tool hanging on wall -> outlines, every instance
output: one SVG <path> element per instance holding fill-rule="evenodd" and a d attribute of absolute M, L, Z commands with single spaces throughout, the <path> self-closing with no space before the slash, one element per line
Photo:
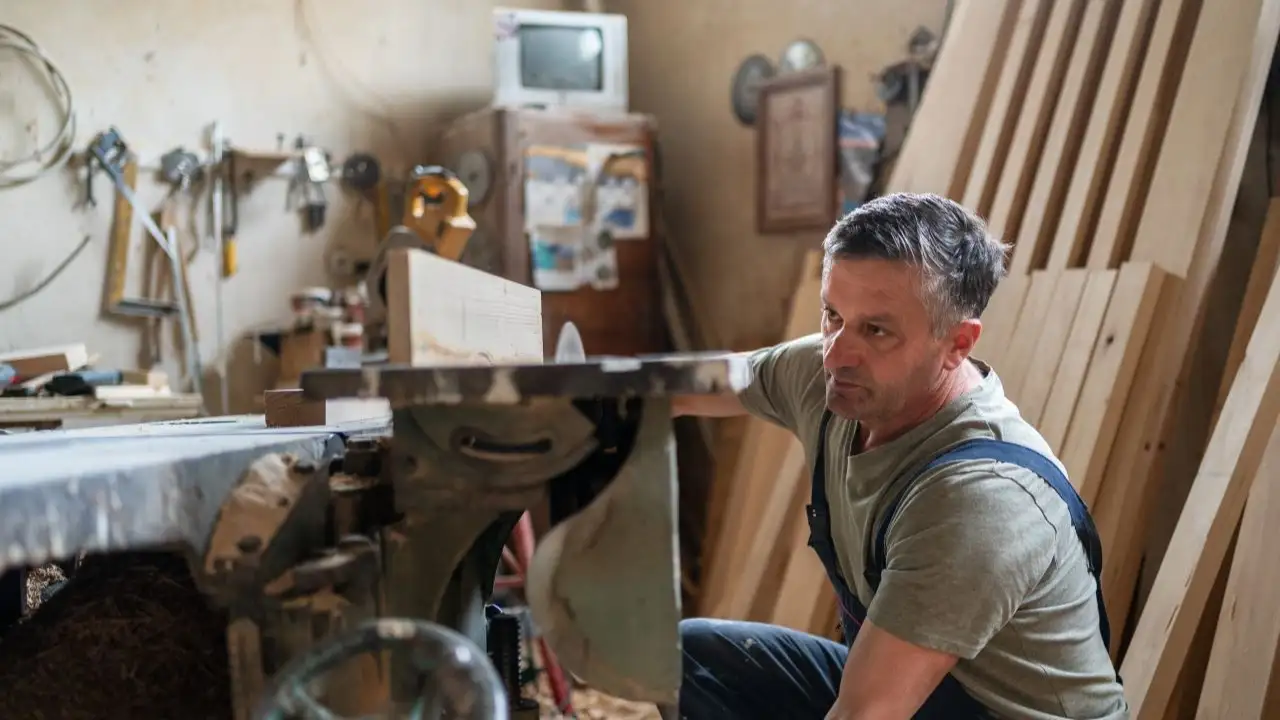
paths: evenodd
<path fill-rule="evenodd" d="M 175 235 L 163 232 L 136 197 L 137 160 L 117 129 L 113 127 L 95 137 L 89 148 L 86 178 L 86 200 L 93 205 L 93 179 L 96 171 L 106 172 L 115 186 L 117 199 L 108 270 L 106 309 L 113 314 L 145 318 L 178 316 L 182 339 L 187 378 L 197 394 L 201 392 L 200 363 L 189 312 L 184 261 L 176 245 Z M 134 214 L 138 215 L 142 225 L 153 241 L 168 258 L 174 293 L 172 302 L 151 298 L 124 298 L 124 288 L 128 262 L 129 238 Z"/>
<path fill-rule="evenodd" d="M 303 213 L 304 225 L 307 232 L 314 232 L 323 226 L 326 218 L 327 202 L 324 190 L 324 183 L 330 179 L 331 173 L 328 154 L 322 148 L 305 144 L 302 136 L 295 139 L 295 147 L 299 154 L 295 162 L 295 173 L 291 182 L 286 207 L 291 210 L 300 207 Z"/>

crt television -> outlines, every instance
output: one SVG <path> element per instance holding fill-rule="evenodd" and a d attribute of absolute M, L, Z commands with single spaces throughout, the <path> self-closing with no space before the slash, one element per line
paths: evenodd
<path fill-rule="evenodd" d="M 624 112 L 628 111 L 627 21 L 624 15 L 584 12 L 495 8 L 493 16 L 495 35 L 495 87 L 493 104 L 500 107 L 565 107 Z"/>

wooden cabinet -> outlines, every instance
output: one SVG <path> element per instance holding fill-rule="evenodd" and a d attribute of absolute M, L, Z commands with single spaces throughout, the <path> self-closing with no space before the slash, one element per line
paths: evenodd
<path fill-rule="evenodd" d="M 568 291 L 543 289 L 543 321 L 546 352 L 551 357 L 561 326 L 572 320 L 581 332 L 587 354 L 634 355 L 668 350 L 658 286 L 653 184 L 654 122 L 648 115 L 603 116 L 558 110 L 486 108 L 455 120 L 444 133 L 440 156 L 444 164 L 459 173 L 472 189 L 470 213 L 478 224 L 462 261 L 517 282 L 537 287 L 532 270 L 530 242 L 526 230 L 525 203 L 526 157 L 531 147 L 581 148 L 591 144 L 609 143 L 643 148 L 645 168 L 649 237 L 615 242 L 617 288 L 597 290 L 587 286 Z M 488 182 L 477 182 L 468 170 L 482 156 Z"/>

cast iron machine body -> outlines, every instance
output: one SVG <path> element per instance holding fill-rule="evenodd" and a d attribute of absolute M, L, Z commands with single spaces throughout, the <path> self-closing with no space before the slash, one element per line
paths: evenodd
<path fill-rule="evenodd" d="M 552 527 L 540 540 L 524 583 L 534 621 L 564 666 L 595 688 L 621 697 L 664 704 L 675 702 L 680 673 L 675 454 L 668 396 L 734 391 L 746 384 L 745 359 L 693 354 L 492 367 L 374 367 L 314 370 L 302 375 L 303 394 L 313 400 L 381 396 L 391 405 L 391 419 L 326 427 L 266 429 L 258 416 L 0 436 L 0 453 L 11 470 L 0 484 L 0 569 L 98 553 L 168 546 L 185 555 L 196 583 L 213 604 L 227 612 L 229 661 L 238 717 L 316 717 L 321 703 L 342 715 L 367 715 L 393 706 L 421 717 L 506 718 L 512 714 L 494 668 L 485 657 L 486 613 L 504 544 L 521 513 L 549 499 Z"/>

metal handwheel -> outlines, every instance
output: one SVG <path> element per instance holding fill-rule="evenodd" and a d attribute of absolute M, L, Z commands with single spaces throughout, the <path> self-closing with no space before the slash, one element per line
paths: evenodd
<path fill-rule="evenodd" d="M 408 655 L 419 678 L 419 695 L 407 716 L 411 720 L 446 718 L 460 720 L 508 720 L 507 701 L 500 678 L 484 652 L 466 637 L 445 627 L 425 621 L 383 618 L 371 621 L 327 640 L 305 655 L 292 660 L 281 669 L 271 690 L 265 693 L 254 716 L 256 720 L 349 720 L 330 711 L 312 695 L 311 685 L 329 672 L 361 654 L 400 650 Z"/>

